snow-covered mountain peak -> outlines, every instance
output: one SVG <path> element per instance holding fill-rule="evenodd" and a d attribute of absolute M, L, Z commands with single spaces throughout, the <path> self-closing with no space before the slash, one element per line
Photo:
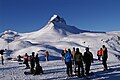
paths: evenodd
<path fill-rule="evenodd" d="M 53 21 L 54 19 L 58 17 L 58 15 L 53 15 L 49 21 Z"/>
<path fill-rule="evenodd" d="M 4 34 L 11 34 L 9 35 L 15 34 L 19 34 L 16 32 L 11 30 L 7 30 L 2 33 Z"/>
<path fill-rule="evenodd" d="M 57 15 L 53 15 L 48 22 L 48 24 L 39 31 L 39 32 L 43 34 L 43 33 L 47 34 L 51 34 L 52 33 L 54 35 L 58 34 L 58 35 L 62 36 L 66 36 L 72 34 L 78 34 L 82 32 L 88 32 L 90 31 L 82 30 L 81 30 L 74 26 L 69 26 L 71 25 L 66 24 L 66 21 L 64 19 Z"/>
<path fill-rule="evenodd" d="M 53 23 L 58 22 L 56 23 L 66 24 L 66 21 L 58 15 L 57 16 L 56 14 L 52 16 L 48 23 L 52 23 L 51 22 Z"/>
<path fill-rule="evenodd" d="M 21 36 L 16 32 L 11 30 L 8 30 L 4 31 L 4 32 L 0 34 L 0 38 L 4 39 L 9 42 L 14 41 L 16 39 L 14 38 Z"/>

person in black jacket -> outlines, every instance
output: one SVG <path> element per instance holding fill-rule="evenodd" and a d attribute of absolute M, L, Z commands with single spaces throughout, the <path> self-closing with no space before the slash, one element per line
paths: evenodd
<path fill-rule="evenodd" d="M 102 63 L 104 67 L 104 71 L 105 70 L 109 69 L 107 67 L 107 63 L 106 63 L 108 56 L 108 52 L 106 47 L 105 46 L 104 44 L 102 47 L 103 52 L 102 57 Z"/>
<path fill-rule="evenodd" d="M 76 51 L 74 56 L 75 64 L 76 65 L 78 66 L 78 77 L 80 77 L 80 67 L 81 69 L 81 76 L 84 76 L 84 71 L 83 62 L 83 58 L 82 53 L 79 52 L 79 48 L 76 48 Z"/>
<path fill-rule="evenodd" d="M 33 75 L 34 73 L 35 61 L 34 53 L 35 54 L 33 51 L 32 54 L 30 57 L 30 64 L 31 66 L 30 71 Z"/>
<path fill-rule="evenodd" d="M 37 75 L 41 73 L 43 74 L 43 70 L 39 63 L 39 59 L 38 54 L 36 54 L 35 61 L 36 65 L 36 69 L 34 75 Z"/>
<path fill-rule="evenodd" d="M 4 64 L 4 57 L 3 59 L 4 50 L 0 50 L 1 57 L 2 63 L 3 66 Z"/>
<path fill-rule="evenodd" d="M 89 76 L 89 74 L 91 63 L 93 63 L 93 54 L 90 52 L 88 46 L 86 49 L 86 52 L 84 52 L 84 60 L 85 66 L 86 76 Z"/>

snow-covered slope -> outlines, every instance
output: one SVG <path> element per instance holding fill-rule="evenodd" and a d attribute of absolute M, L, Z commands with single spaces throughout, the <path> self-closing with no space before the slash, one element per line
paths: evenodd
<path fill-rule="evenodd" d="M 40 63 L 44 71 L 44 74 L 38 75 L 33 76 L 32 74 L 25 75 L 24 72 L 30 72 L 30 69 L 25 69 L 25 64 L 18 65 L 20 64 L 17 62 L 10 61 L 6 61 L 4 66 L 2 65 L 0 65 L 0 80 L 120 80 L 120 63 L 115 61 L 112 61 L 108 62 L 108 67 L 111 69 L 107 71 L 103 71 L 103 66 L 101 61 L 95 61 L 93 64 L 92 62 L 91 71 L 89 71 L 94 73 L 94 75 L 89 77 L 90 78 L 82 77 L 84 78 L 79 78 L 76 76 L 74 76 L 70 78 L 67 77 L 66 71 L 66 67 L 64 62 L 60 60 L 55 60 L 57 61 L 47 61 L 49 62 L 40 61 Z"/>
<path fill-rule="evenodd" d="M 85 49 L 85 47 L 89 47 L 92 52 L 93 52 L 94 56 L 94 58 L 97 58 L 96 53 L 99 48 L 101 48 L 102 45 L 106 45 L 107 49 L 108 47 L 109 54 L 109 60 L 111 60 L 110 58 L 112 57 L 116 57 L 113 59 L 117 59 L 119 57 L 120 53 L 119 47 L 120 45 L 120 33 L 119 31 L 115 32 L 109 32 L 105 33 L 101 32 L 94 32 L 85 30 L 81 30 L 73 26 L 71 26 L 67 25 L 66 21 L 62 18 L 57 15 L 53 15 L 53 16 L 48 22 L 46 26 L 41 29 L 40 30 L 28 33 L 18 33 L 14 31 L 9 30 L 4 32 L 0 34 L 0 49 L 8 49 L 13 53 L 9 56 L 14 57 L 15 57 L 20 54 L 23 55 L 25 54 L 23 53 L 27 53 L 30 55 L 33 51 L 37 53 L 42 50 L 46 50 L 49 51 L 51 56 L 60 57 L 61 50 L 66 48 L 70 48 L 71 49 L 74 47 L 79 47 L 81 52 L 84 53 Z M 39 52 L 42 53 L 46 53 L 44 52 Z M 117 54 L 117 58 L 116 56 Z"/>

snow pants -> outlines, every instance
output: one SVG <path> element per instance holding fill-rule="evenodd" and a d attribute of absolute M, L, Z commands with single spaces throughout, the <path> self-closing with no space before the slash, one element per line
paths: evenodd
<path fill-rule="evenodd" d="M 107 70 L 107 62 L 106 64 L 107 59 L 103 59 L 102 62 L 103 65 L 105 70 Z"/>
<path fill-rule="evenodd" d="M 98 55 L 98 59 L 100 62 L 101 58 L 101 55 Z"/>
<path fill-rule="evenodd" d="M 89 74 L 91 63 L 85 63 L 85 67 L 86 75 L 90 75 Z"/>
<path fill-rule="evenodd" d="M 83 76 L 84 74 L 84 70 L 83 63 L 78 61 L 76 61 L 75 64 L 78 68 L 78 76 L 80 76 L 80 71 L 81 71 L 81 75 Z M 80 69 L 81 69 L 81 70 L 80 70 Z"/>
<path fill-rule="evenodd" d="M 67 67 L 67 71 L 66 72 L 68 76 L 72 75 L 72 62 L 65 62 L 65 63 Z"/>

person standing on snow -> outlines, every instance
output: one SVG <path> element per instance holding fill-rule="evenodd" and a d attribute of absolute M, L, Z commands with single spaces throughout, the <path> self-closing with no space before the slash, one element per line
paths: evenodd
<path fill-rule="evenodd" d="M 72 57 L 73 59 L 71 52 L 71 50 L 69 48 L 67 52 L 64 56 L 64 60 L 67 68 L 66 74 L 67 73 L 68 76 L 72 76 Z"/>
<path fill-rule="evenodd" d="M 43 74 L 43 72 L 42 68 L 39 63 L 39 58 L 37 53 L 35 59 L 36 67 L 34 75 L 37 75 L 41 73 Z"/>
<path fill-rule="evenodd" d="M 101 59 L 103 51 L 101 47 L 100 50 L 98 50 L 97 54 L 99 62 Z"/>
<path fill-rule="evenodd" d="M 104 44 L 102 47 L 103 52 L 102 57 L 102 63 L 104 67 L 104 71 L 105 70 L 109 69 L 107 67 L 107 63 L 106 63 L 108 56 L 108 52 L 106 47 L 105 46 Z"/>
<path fill-rule="evenodd" d="M 73 57 L 74 60 L 74 56 L 76 52 L 75 51 L 75 47 L 73 47 L 73 51 L 72 49 L 71 53 Z"/>
<path fill-rule="evenodd" d="M 64 61 L 64 56 L 67 52 L 66 47 L 64 50 L 63 49 L 61 54 L 62 56 L 62 61 Z"/>
<path fill-rule="evenodd" d="M 4 50 L 0 50 L 1 57 L 2 63 L 3 66 L 4 64 L 4 57 L 3 59 Z"/>
<path fill-rule="evenodd" d="M 75 51 L 75 47 L 73 47 L 73 50 L 71 52 L 73 56 L 73 59 L 76 52 Z"/>
<path fill-rule="evenodd" d="M 17 59 L 18 63 L 20 61 L 22 61 L 21 58 L 20 54 L 19 56 L 18 54 Z"/>
<path fill-rule="evenodd" d="M 93 54 L 90 52 L 88 46 L 86 49 L 86 52 L 84 52 L 84 60 L 85 66 L 86 76 L 87 76 L 91 75 L 89 74 L 91 63 L 93 63 Z"/>
<path fill-rule="evenodd" d="M 46 53 L 46 61 L 49 61 L 49 54 L 47 50 Z"/>
<path fill-rule="evenodd" d="M 73 57 L 73 60 L 72 64 L 74 68 L 74 74 L 76 71 L 76 67 L 75 63 L 74 56 L 76 52 L 75 51 L 75 47 L 73 47 L 73 49 L 71 53 Z"/>
<path fill-rule="evenodd" d="M 39 59 L 38 54 L 36 54 L 35 61 L 36 65 L 41 65 L 39 63 Z"/>
<path fill-rule="evenodd" d="M 30 68 L 28 62 L 28 55 L 29 54 L 25 53 L 24 58 L 24 64 L 26 64 L 26 69 L 29 69 Z"/>
<path fill-rule="evenodd" d="M 30 57 L 30 64 L 31 66 L 30 71 L 33 75 L 34 72 L 35 62 L 35 57 L 34 56 L 35 52 L 32 52 L 32 55 Z"/>
<path fill-rule="evenodd" d="M 75 64 L 76 66 L 77 64 L 78 70 L 78 77 L 80 77 L 80 70 L 81 72 L 81 76 L 84 76 L 84 72 L 83 61 L 83 57 L 81 52 L 79 52 L 79 48 L 76 48 L 76 52 L 74 56 Z M 81 71 L 80 69 L 81 67 Z M 75 70 L 76 72 L 76 69 Z"/>

